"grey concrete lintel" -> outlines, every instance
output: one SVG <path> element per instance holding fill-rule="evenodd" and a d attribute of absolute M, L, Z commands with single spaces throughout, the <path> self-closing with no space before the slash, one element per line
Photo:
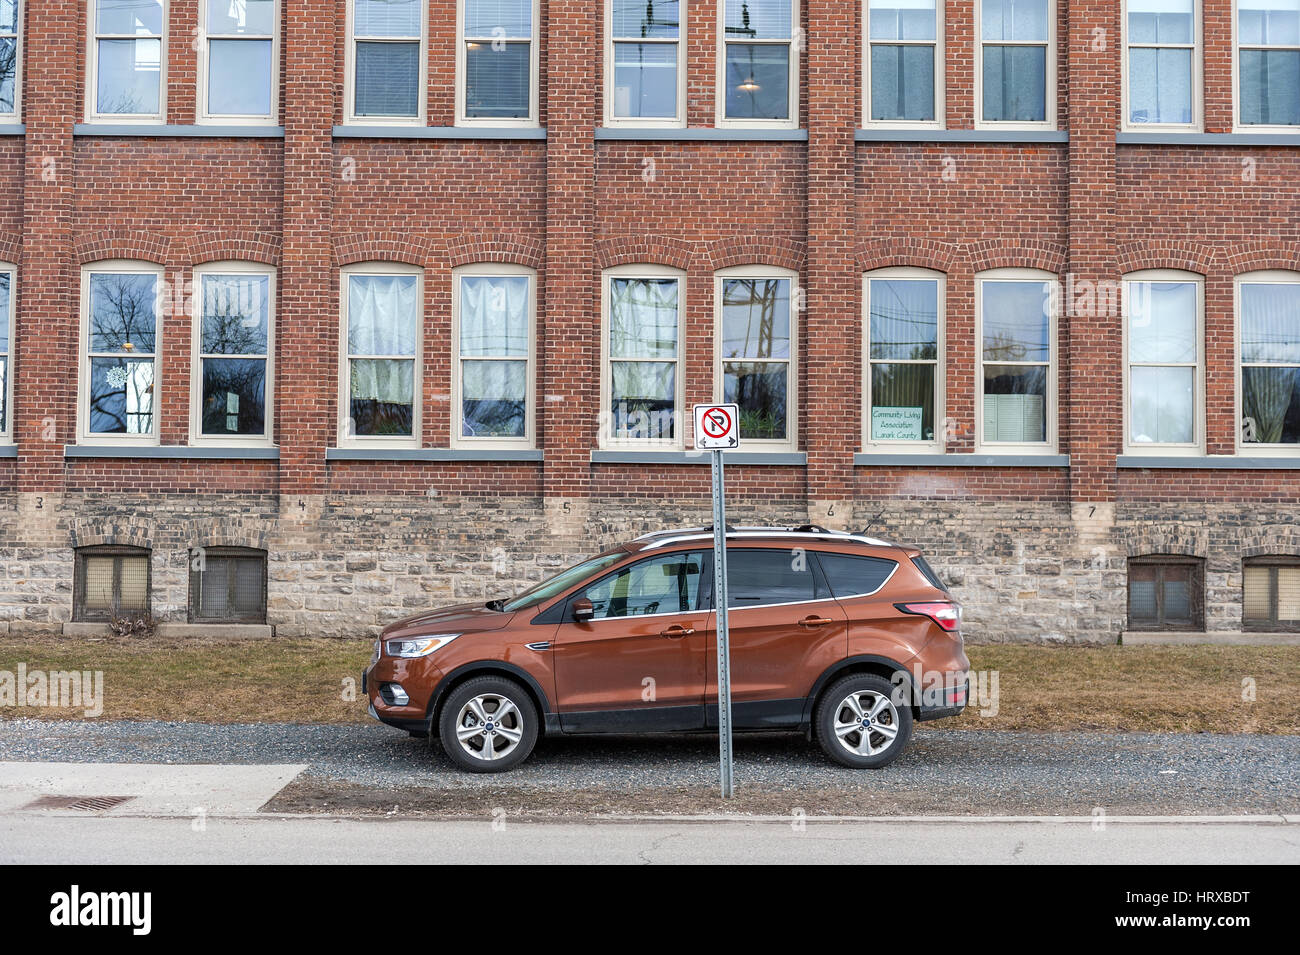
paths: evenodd
<path fill-rule="evenodd" d="M 332 135 L 336 138 L 444 139 L 491 140 L 546 140 L 547 129 L 539 127 L 486 127 L 351 125 L 333 126 Z"/>
<path fill-rule="evenodd" d="M 1248 147 L 1253 146 L 1300 146 L 1300 133 L 1252 133 L 1246 132 L 1224 133 L 1168 132 L 1122 132 L 1116 134 L 1116 143 L 1122 145 L 1228 146 Z"/>
<path fill-rule="evenodd" d="M 427 448 L 355 448 L 329 448 L 326 453 L 327 461 L 414 461 L 437 462 L 527 462 L 538 463 L 543 460 L 543 451 L 536 449 L 449 449 Z"/>
<path fill-rule="evenodd" d="M 953 467 L 1045 467 L 1058 468 L 1069 467 L 1070 461 L 1069 455 L 1059 454 L 989 454 L 985 453 L 971 454 L 917 453 L 859 453 L 854 455 L 854 466 Z"/>
<path fill-rule="evenodd" d="M 591 461 L 595 464 L 706 465 L 711 464 L 711 454 L 705 451 L 611 450 L 592 450 Z M 725 451 L 724 462 L 729 465 L 806 466 L 806 453 L 800 452 Z"/>
<path fill-rule="evenodd" d="M 1022 144 L 1065 144 L 1069 142 L 1068 132 L 1064 130 L 1003 130 L 989 129 L 967 130 L 917 129 L 858 129 L 855 133 L 855 142 L 924 142 L 947 143 Z"/>
<path fill-rule="evenodd" d="M 1195 456 L 1119 455 L 1115 461 L 1119 469 L 1256 469 L 1289 470 L 1300 469 L 1300 455 L 1291 457 L 1215 455 Z"/>
<path fill-rule="evenodd" d="M 284 138 L 284 127 L 269 125 L 191 125 L 89 123 L 73 125 L 73 136 L 126 137 L 161 137 L 165 138 L 184 137 L 228 138 Z"/>
<path fill-rule="evenodd" d="M 177 446 L 136 445 L 68 445 L 63 449 L 67 458 L 142 458 L 244 460 L 279 460 L 279 448 L 269 447 Z"/>
<path fill-rule="evenodd" d="M 805 129 L 728 128 L 595 127 L 594 134 L 595 140 L 648 141 L 702 141 L 707 142 L 762 141 L 807 142 L 809 132 Z"/>

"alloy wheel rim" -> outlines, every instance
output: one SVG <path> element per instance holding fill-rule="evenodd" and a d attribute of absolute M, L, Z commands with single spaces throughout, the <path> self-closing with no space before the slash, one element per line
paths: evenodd
<path fill-rule="evenodd" d="M 462 707 L 457 717 L 455 729 L 457 739 L 463 751 L 472 757 L 486 762 L 500 760 L 511 754 L 521 743 L 524 727 L 521 712 L 516 704 L 507 697 L 499 694 L 486 693 L 472 698 Z"/>
<path fill-rule="evenodd" d="M 851 694 L 839 703 L 835 713 L 834 732 L 840 745 L 855 756 L 874 756 L 883 753 L 893 745 L 898 736 L 899 726 L 898 711 L 888 695 L 873 691 L 859 691 Z"/>

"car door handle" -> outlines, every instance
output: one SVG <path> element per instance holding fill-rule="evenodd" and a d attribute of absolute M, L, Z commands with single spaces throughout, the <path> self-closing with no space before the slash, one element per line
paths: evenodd
<path fill-rule="evenodd" d="M 811 615 L 800 621 L 800 626 L 812 628 L 835 623 L 833 619 L 814 616 Z"/>
<path fill-rule="evenodd" d="M 672 639 L 680 639 L 695 632 L 694 628 L 690 628 L 679 625 L 673 625 L 662 631 L 660 635 Z"/>

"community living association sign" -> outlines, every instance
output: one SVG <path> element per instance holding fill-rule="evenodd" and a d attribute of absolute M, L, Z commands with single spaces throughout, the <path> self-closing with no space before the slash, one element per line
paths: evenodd
<path fill-rule="evenodd" d="M 923 407 L 873 406 L 872 410 L 871 431 L 872 440 L 878 441 L 909 440 L 923 440 Z"/>

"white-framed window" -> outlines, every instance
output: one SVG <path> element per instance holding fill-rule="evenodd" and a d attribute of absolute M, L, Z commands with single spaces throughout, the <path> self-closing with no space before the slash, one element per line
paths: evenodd
<path fill-rule="evenodd" d="M 606 37 L 604 57 L 605 67 L 605 125 L 682 127 L 686 120 L 686 45 L 685 41 L 687 0 L 605 0 Z"/>
<path fill-rule="evenodd" d="M 199 44 L 199 122 L 239 120 L 244 123 L 274 124 L 277 118 L 279 68 L 279 12 L 276 0 L 202 0 L 202 34 Z"/>
<path fill-rule="evenodd" d="M 87 114 L 89 120 L 100 122 L 165 122 L 166 78 L 167 0 L 90 0 L 89 4 Z"/>
<path fill-rule="evenodd" d="M 192 349 L 191 438 L 193 443 L 269 445 L 273 442 L 273 417 L 276 274 L 268 266 L 245 262 L 209 263 L 194 269 L 194 320 Z"/>
<path fill-rule="evenodd" d="M 945 274 L 912 266 L 874 270 L 863 276 L 864 342 L 864 445 L 878 451 L 942 452 L 944 444 L 944 416 Z"/>
<path fill-rule="evenodd" d="M 1194 128 L 1199 126 L 1201 110 L 1200 18 L 1196 0 L 1126 0 L 1123 23 L 1125 54 L 1125 66 L 1123 75 L 1124 123 L 1128 128 Z"/>
<path fill-rule="evenodd" d="M 863 65 L 865 96 L 864 125 L 868 127 L 909 127 L 942 128 L 944 124 L 944 6 L 942 0 L 865 0 L 864 19 L 867 25 L 867 40 Z"/>
<path fill-rule="evenodd" d="M 345 115 L 348 122 L 360 124 L 418 125 L 424 121 L 426 97 L 426 34 L 427 4 L 419 0 L 347 0 L 346 44 Z"/>
<path fill-rule="evenodd" d="M 976 445 L 982 450 L 1021 453 L 1052 453 L 1057 440 L 1057 313 L 1059 309 L 1058 278 L 1051 273 L 1028 269 L 996 269 L 976 275 L 976 333 L 977 353 L 976 396 Z"/>
<path fill-rule="evenodd" d="M 1291 131 L 1300 124 L 1300 0 L 1235 0 L 1234 32 L 1235 118 L 1237 127 L 1249 127 L 1253 132 L 1271 126 Z"/>
<path fill-rule="evenodd" d="M 535 272 L 527 267 L 490 263 L 457 267 L 453 272 L 452 379 L 452 447 L 530 448 L 535 444 Z"/>
<path fill-rule="evenodd" d="M 421 382 L 420 360 L 423 338 L 423 270 L 397 263 L 373 262 L 349 266 L 341 270 L 340 427 L 339 442 L 377 446 L 416 447 L 420 446 Z"/>
<path fill-rule="evenodd" d="M 1056 123 L 1056 6 L 1054 0 L 978 0 L 976 88 L 977 125 L 1017 128 L 1054 128 Z"/>
<path fill-rule="evenodd" d="M 683 390 L 681 369 L 684 334 L 685 273 L 672 268 L 650 265 L 630 265 L 606 269 L 602 277 L 602 446 L 680 449 L 683 438 L 682 414 Z"/>
<path fill-rule="evenodd" d="M 1236 277 L 1235 288 L 1238 369 L 1237 402 L 1239 427 L 1237 445 L 1238 453 L 1253 455 L 1293 455 L 1300 452 L 1300 272 L 1278 270 L 1247 273 Z"/>
<path fill-rule="evenodd" d="M 723 269 L 715 273 L 715 399 L 739 405 L 741 438 L 749 450 L 793 450 L 798 447 L 797 408 L 798 401 L 797 318 L 800 297 L 797 272 L 769 266 L 742 266 Z"/>
<path fill-rule="evenodd" d="M 21 115 L 22 71 L 22 28 L 24 11 L 22 0 L 0 0 L 0 117 L 17 123 Z"/>
<path fill-rule="evenodd" d="M 538 96 L 539 79 L 538 0 L 459 0 L 457 7 L 459 41 L 456 54 L 457 124 L 493 126 L 537 126 L 539 121 Z"/>
<path fill-rule="evenodd" d="M 800 45 L 798 0 L 719 0 L 720 21 L 718 28 L 717 71 L 717 122 L 720 127 L 765 126 L 779 128 L 796 128 L 798 124 L 799 71 L 798 64 Z"/>
<path fill-rule="evenodd" d="M 150 263 L 115 260 L 85 265 L 82 270 L 78 437 L 86 443 L 109 441 L 116 443 L 156 444 L 158 439 L 158 357 L 161 353 L 163 268 Z"/>
<path fill-rule="evenodd" d="M 1125 393 L 1125 450 L 1131 453 L 1201 453 L 1204 447 L 1204 426 L 1203 278 L 1193 273 L 1151 269 L 1126 275 L 1123 284 L 1124 305 Z"/>
<path fill-rule="evenodd" d="M 0 262 L 0 444 L 12 443 L 14 434 L 12 416 L 13 390 L 13 364 L 16 287 L 16 266 Z"/>

